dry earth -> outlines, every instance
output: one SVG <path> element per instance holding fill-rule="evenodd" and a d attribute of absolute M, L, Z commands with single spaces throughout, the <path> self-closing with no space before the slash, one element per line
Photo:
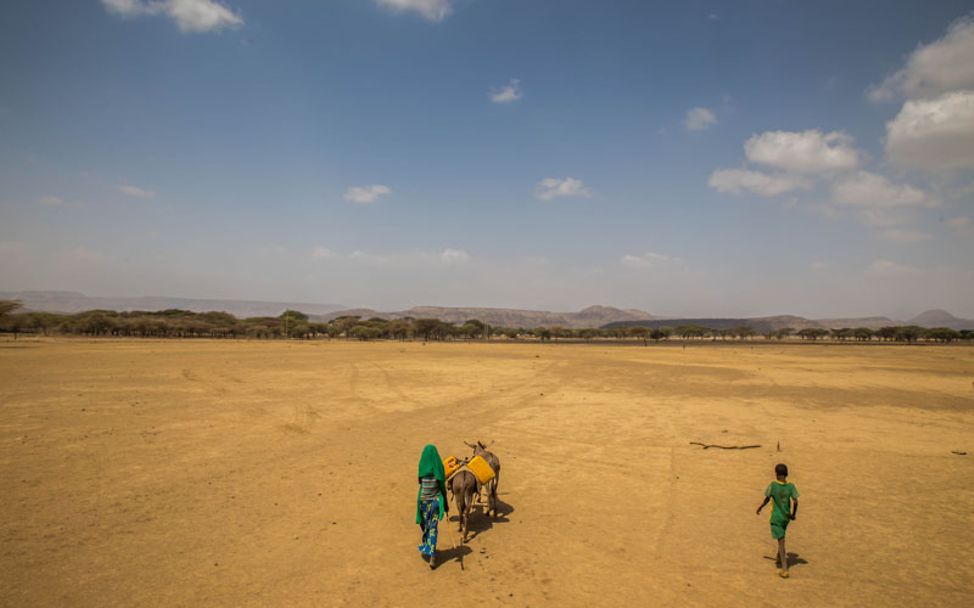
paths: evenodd
<path fill-rule="evenodd" d="M 21 340 L 0 342 L 0 604 L 8 606 L 313 606 L 528 605 L 749 606 L 901 606 L 974 605 L 974 347 L 695 345 L 634 346 L 283 342 Z M 462 550 L 450 549 L 450 535 L 441 534 L 444 563 L 431 573 L 416 553 L 415 467 L 422 445 L 431 440 L 445 453 L 465 454 L 463 439 L 492 439 L 504 466 L 500 486 L 504 516 L 492 523 L 475 513 L 475 535 Z M 787 537 L 795 563 L 789 581 L 775 577 L 767 517 L 753 514 L 777 461 L 787 462 L 802 494 L 801 510 Z M 689 443 L 764 444 L 748 451 L 700 450 Z"/>

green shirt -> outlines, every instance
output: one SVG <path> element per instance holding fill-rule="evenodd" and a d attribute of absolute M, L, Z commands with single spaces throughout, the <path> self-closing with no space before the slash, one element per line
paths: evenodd
<path fill-rule="evenodd" d="M 765 491 L 765 496 L 772 498 L 773 506 L 770 519 L 772 524 L 787 524 L 790 520 L 789 516 L 791 511 L 790 499 L 797 499 L 799 496 L 799 492 L 793 483 L 785 483 L 775 480 L 770 483 Z"/>

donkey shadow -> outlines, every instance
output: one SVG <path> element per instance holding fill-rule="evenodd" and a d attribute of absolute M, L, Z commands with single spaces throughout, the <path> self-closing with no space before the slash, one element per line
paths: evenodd
<path fill-rule="evenodd" d="M 492 528 L 494 524 L 499 524 L 508 523 L 510 520 L 508 516 L 515 511 L 514 507 L 498 498 L 496 502 L 497 510 L 497 517 L 492 517 L 488 516 L 486 503 L 476 503 L 471 510 L 468 526 L 468 531 L 467 542 L 476 538 L 482 533 Z M 455 515 L 450 518 L 450 524 L 459 525 L 459 515 Z"/>

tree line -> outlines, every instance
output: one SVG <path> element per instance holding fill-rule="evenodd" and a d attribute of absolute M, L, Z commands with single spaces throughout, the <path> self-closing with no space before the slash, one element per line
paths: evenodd
<path fill-rule="evenodd" d="M 316 321 L 300 311 L 287 310 L 278 316 L 238 318 L 226 312 L 195 312 L 177 309 L 158 311 L 128 311 L 92 310 L 71 314 L 40 312 L 16 312 L 20 306 L 19 302 L 0 300 L 0 331 L 12 334 L 106 336 L 160 338 L 294 339 L 407 340 L 442 341 L 446 340 L 529 339 L 542 341 L 587 341 L 605 339 L 661 342 L 673 338 L 685 340 L 784 340 L 858 342 L 932 342 L 945 343 L 974 340 L 974 331 L 912 326 L 891 326 L 874 330 L 867 328 L 785 328 L 759 332 L 747 325 L 726 329 L 713 329 L 696 325 L 651 328 L 638 326 L 610 328 L 568 328 L 559 326 L 527 328 L 489 326 L 480 320 L 472 319 L 462 324 L 452 324 L 433 318 L 365 319 L 359 316 L 341 316 L 328 321 Z"/>

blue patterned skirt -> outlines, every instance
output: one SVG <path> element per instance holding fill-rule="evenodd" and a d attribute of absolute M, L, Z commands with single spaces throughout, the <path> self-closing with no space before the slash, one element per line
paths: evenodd
<path fill-rule="evenodd" d="M 422 521 L 421 525 L 422 535 L 421 543 L 418 547 L 419 551 L 426 556 L 430 556 L 434 555 L 436 548 L 438 527 L 439 505 L 440 498 L 438 496 L 432 499 L 422 501 L 420 509 L 421 517 Z"/>

